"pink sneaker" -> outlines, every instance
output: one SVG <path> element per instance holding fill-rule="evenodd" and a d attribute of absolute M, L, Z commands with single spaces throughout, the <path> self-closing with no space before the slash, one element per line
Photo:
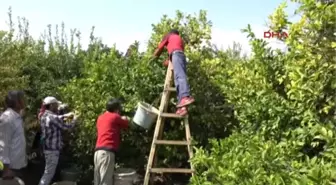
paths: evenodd
<path fill-rule="evenodd" d="M 184 97 L 177 106 L 177 108 L 179 108 L 187 106 L 193 103 L 195 100 L 193 97 Z"/>
<path fill-rule="evenodd" d="M 176 112 L 176 114 L 177 114 L 181 116 L 186 116 L 188 113 L 188 111 L 186 107 L 181 107 L 183 108 L 178 108 Z"/>

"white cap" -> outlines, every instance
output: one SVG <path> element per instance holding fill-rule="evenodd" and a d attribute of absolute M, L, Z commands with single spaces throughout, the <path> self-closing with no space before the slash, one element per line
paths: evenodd
<path fill-rule="evenodd" d="M 54 97 L 49 96 L 45 98 L 44 97 L 43 104 L 46 105 L 56 103 L 61 104 L 63 103 L 59 101 Z"/>

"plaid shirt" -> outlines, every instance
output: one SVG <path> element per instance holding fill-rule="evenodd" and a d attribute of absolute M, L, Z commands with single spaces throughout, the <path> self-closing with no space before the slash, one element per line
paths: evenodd
<path fill-rule="evenodd" d="M 65 124 L 63 120 L 63 116 L 62 115 L 58 115 L 48 110 L 46 110 L 41 117 L 40 120 L 41 127 L 42 133 L 43 144 L 44 150 L 57 150 L 57 151 L 61 150 L 63 145 L 62 138 L 62 130 L 66 130 L 74 127 L 75 120 L 72 120 L 71 124 Z"/>

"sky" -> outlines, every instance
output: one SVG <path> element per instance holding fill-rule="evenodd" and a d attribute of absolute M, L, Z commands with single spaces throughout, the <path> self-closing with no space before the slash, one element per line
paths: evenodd
<path fill-rule="evenodd" d="M 91 27 L 95 25 L 95 36 L 101 37 L 104 43 L 111 46 L 115 43 L 118 49 L 124 52 L 135 40 L 139 41 L 143 50 L 151 33 L 151 24 L 159 22 L 162 16 L 166 14 L 171 17 L 175 16 L 176 9 L 186 13 L 198 13 L 200 9 L 207 10 L 208 19 L 212 21 L 213 25 L 212 32 L 212 42 L 221 48 L 226 48 L 231 45 L 235 41 L 241 44 L 245 52 L 249 53 L 250 49 L 247 38 L 240 30 L 250 24 L 257 37 L 263 37 L 263 33 L 268 30 L 266 26 L 267 18 L 283 0 L 207 0 L 172 0 L 165 2 L 157 0 L 124 0 L 120 1 L 106 0 L 59 0 L 55 1 L 37 0 L 0 0 L 0 30 L 7 30 L 8 14 L 8 8 L 12 7 L 13 18 L 24 17 L 29 20 L 30 34 L 34 37 L 39 37 L 47 27 L 48 24 L 55 25 L 64 22 L 67 30 L 75 28 L 80 30 L 82 34 L 82 43 L 87 46 Z M 290 17 L 294 14 L 294 10 L 297 5 L 289 2 L 287 10 Z M 273 40 L 270 40 L 270 45 L 275 48 L 283 48 L 283 45 Z"/>

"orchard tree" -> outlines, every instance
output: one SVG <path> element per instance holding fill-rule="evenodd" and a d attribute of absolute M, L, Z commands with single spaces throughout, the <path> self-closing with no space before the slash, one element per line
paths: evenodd
<path fill-rule="evenodd" d="M 121 97 L 126 100 L 125 107 L 125 112 L 133 112 L 139 101 L 144 101 L 158 108 L 160 97 L 162 92 L 166 69 L 161 63 L 167 58 L 167 53 L 163 54 L 161 58 L 156 61 L 151 61 L 151 56 L 164 35 L 174 28 L 178 29 L 186 41 L 186 54 L 188 58 L 188 72 L 193 94 L 196 98 L 198 103 L 191 110 L 191 120 L 194 139 L 201 145 L 207 145 L 209 137 L 224 137 L 228 135 L 231 128 L 236 122 L 232 116 L 232 111 L 224 99 L 223 94 L 217 86 L 209 81 L 215 66 L 213 65 L 205 65 L 204 61 L 215 58 L 210 44 L 211 26 L 210 22 L 206 18 L 206 11 L 200 11 L 198 15 L 186 15 L 178 11 L 175 18 L 164 16 L 158 24 L 152 25 L 153 32 L 149 40 L 149 45 L 145 53 L 138 53 L 137 44 L 131 45 L 127 57 L 119 57 L 117 50 L 113 47 L 108 55 L 100 53 L 102 49 L 100 41 L 92 37 L 95 42 L 91 42 L 91 48 L 84 59 L 83 77 L 74 79 L 62 89 L 63 99 L 71 105 L 82 114 L 82 123 L 73 134 L 73 139 L 69 141 L 75 158 L 83 162 L 83 169 L 90 169 L 93 149 L 96 137 L 95 128 L 95 121 L 98 115 L 104 111 L 106 101 L 112 97 Z M 145 131 L 135 127 L 123 134 L 123 142 L 118 161 L 121 165 L 132 166 L 144 171 L 146 165 L 153 134 L 153 129 Z M 163 161 L 161 165 L 171 167 L 182 167 L 187 165 L 187 157 L 181 148 L 165 147 L 159 150 L 159 161 Z M 180 139 L 185 136 L 184 129 L 176 122 L 167 120 L 165 137 L 169 139 Z M 176 107 L 172 103 L 168 111 L 173 112 Z M 172 97 L 172 102 L 175 103 L 175 97 Z"/>
<path fill-rule="evenodd" d="M 11 9 L 9 12 L 9 31 L 0 31 L 0 88 L 0 107 L 1 105 L 0 111 L 3 107 L 3 99 L 9 90 L 24 89 L 27 87 L 27 77 L 20 74 L 22 65 L 21 60 L 23 56 L 22 53 L 21 47 L 18 47 L 20 40 L 15 40 L 13 37 L 14 32 L 13 28 L 14 26 L 13 22 L 11 18 Z"/>
<path fill-rule="evenodd" d="M 335 183 L 336 148 L 335 135 L 335 98 L 334 93 L 336 89 L 335 69 L 336 69 L 334 50 L 336 45 L 333 31 L 335 26 L 335 4 L 326 4 L 310 0 L 308 1 L 297 1 L 300 5 L 297 11 L 301 15 L 301 19 L 293 24 L 289 22 L 284 10 L 287 4 L 281 4 L 274 14 L 270 16 L 270 29 L 274 31 L 289 30 L 289 37 L 284 41 L 291 50 L 285 53 L 278 50 L 273 51 L 263 39 L 257 39 L 249 26 L 244 31 L 248 33 L 254 56 L 247 62 L 230 64 L 230 68 L 223 69 L 214 78 L 222 83 L 222 88 L 229 102 L 233 104 L 241 128 L 228 138 L 220 141 L 211 140 L 212 146 L 211 150 L 198 149 L 193 161 L 196 167 L 197 174 L 192 178 L 192 184 L 216 184 L 220 183 L 249 185 L 254 184 L 304 184 L 311 185 L 320 184 L 326 185 Z"/>

